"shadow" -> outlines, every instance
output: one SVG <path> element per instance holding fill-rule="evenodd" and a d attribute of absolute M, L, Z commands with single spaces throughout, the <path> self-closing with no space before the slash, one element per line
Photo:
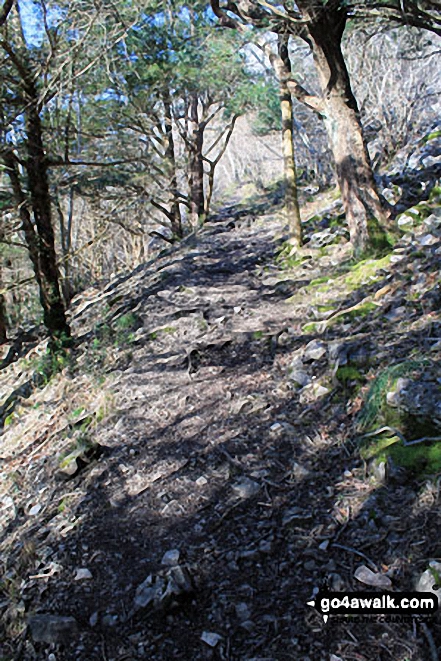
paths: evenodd
<path fill-rule="evenodd" d="M 329 659 L 332 654 L 346 661 L 425 660 L 428 642 L 419 623 L 410 618 L 388 623 L 372 617 L 361 622 L 334 616 L 328 624 L 306 603 L 325 580 L 336 590 L 372 591 L 355 578 L 355 569 L 365 563 L 381 575 L 389 571 L 395 592 L 412 590 L 415 576 L 426 567 L 428 558 L 440 558 L 438 482 L 393 473 L 383 485 L 371 477 L 359 454 L 355 416 L 369 382 L 377 371 L 411 356 L 415 348 L 428 353 L 431 337 L 440 335 L 436 297 L 418 300 L 407 297 L 412 259 L 394 264 L 389 277 L 333 295 L 336 306 L 342 310 L 393 283 L 389 298 L 358 320 L 331 325 L 321 333 L 291 334 L 283 347 L 269 338 L 224 331 L 220 340 L 181 336 L 181 346 L 172 336 L 136 354 L 121 388 L 131 406 L 123 407 L 95 431 L 96 441 L 106 447 L 104 454 L 65 483 L 51 477 L 56 463 L 50 455 L 26 468 L 28 485 L 51 484 L 37 496 L 41 511 L 32 516 L 26 508 L 19 511 L 0 538 L 3 546 L 13 531 L 14 539 L 5 553 L 2 590 L 8 603 L 15 597 L 5 589 L 15 581 L 26 611 L 74 616 L 80 631 L 57 648 L 38 641 L 23 647 L 4 628 L 1 654 L 25 661 L 32 654 L 39 661 L 56 654 L 57 661 L 117 659 L 261 660 Z M 161 286 L 147 282 L 155 273 L 142 270 L 117 286 L 118 299 L 107 313 L 112 321 L 123 311 L 145 304 L 147 329 L 176 315 L 182 288 L 200 288 L 200 298 L 210 289 L 210 311 L 229 311 L 229 301 L 214 298 L 233 285 L 247 286 L 247 306 L 269 297 L 274 318 L 281 293 L 257 280 L 252 269 L 274 256 L 265 237 L 254 241 L 244 256 L 238 239 L 222 233 L 226 243 L 214 247 L 209 259 L 186 255 L 158 266 L 173 269 Z M 344 343 L 363 332 L 377 349 L 363 371 L 362 390 L 356 391 L 337 383 L 326 395 L 308 400 L 288 380 L 289 365 L 312 339 Z M 170 581 L 164 553 L 178 548 L 180 565 L 189 573 L 191 587 L 157 607 L 134 608 L 137 589 L 148 578 Z M 305 366 L 318 381 L 333 370 L 325 356 Z M 207 313 L 204 303 L 188 304 L 192 291 L 181 305 L 191 315 Z M 389 313 L 404 304 L 410 323 L 399 324 Z M 436 645 L 441 643 L 440 623 L 435 619 L 426 625 Z M 434 254 L 420 259 L 427 275 L 439 268 Z M 275 318 L 273 336 L 286 327 L 286 319 Z M 260 317 L 254 322 L 271 333 L 269 321 Z M 90 577 L 77 581 L 78 569 L 89 569 Z M 160 363 L 176 355 L 183 360 L 170 366 Z M 336 266 L 325 275 L 343 271 Z M 87 348 L 91 334 L 81 340 Z M 22 497 L 28 508 L 30 494 Z"/>

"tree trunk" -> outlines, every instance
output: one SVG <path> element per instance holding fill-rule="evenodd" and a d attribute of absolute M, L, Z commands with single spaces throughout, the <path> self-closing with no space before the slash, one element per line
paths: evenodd
<path fill-rule="evenodd" d="M 189 115 L 189 190 L 190 216 L 192 225 L 196 228 L 203 224 L 204 220 L 204 176 L 202 152 L 203 148 L 203 128 L 200 123 L 198 113 L 198 98 L 197 94 L 193 94 L 190 102 Z"/>
<path fill-rule="evenodd" d="M 288 51 L 288 35 L 279 35 L 278 44 L 279 55 L 283 65 L 284 71 L 279 72 L 279 85 L 282 121 L 282 142 L 284 169 L 285 191 L 285 211 L 287 218 L 289 227 L 291 243 L 298 247 L 302 246 L 302 229 L 297 190 L 297 181 L 293 133 L 293 108 L 292 97 L 287 84 L 291 69 Z"/>
<path fill-rule="evenodd" d="M 26 197 L 22 188 L 15 158 L 10 150 L 4 150 L 2 157 L 14 196 L 18 208 L 26 243 L 39 290 L 39 296 L 43 311 L 45 325 L 53 338 L 59 338 L 63 333 L 69 338 L 70 330 L 65 317 L 64 308 L 60 295 L 59 289 L 57 286 L 58 297 L 55 298 L 55 309 L 54 305 L 54 299 L 51 295 L 52 290 L 52 271 L 45 262 L 46 253 L 42 251 L 43 242 L 36 232 L 28 207 Z M 58 275 L 55 263 L 56 282 L 58 285 Z"/>
<path fill-rule="evenodd" d="M 51 213 L 51 201 L 49 187 L 47 163 L 43 144 L 41 120 L 36 106 L 38 97 L 35 89 L 35 95 L 31 102 L 25 110 L 25 120 L 27 136 L 27 157 L 26 166 L 31 204 L 35 225 L 37 229 L 40 279 L 40 298 L 43 308 L 45 325 L 53 338 L 70 337 L 70 329 L 66 319 L 65 310 L 60 290 Z"/>
<path fill-rule="evenodd" d="M 7 334 L 7 325 L 6 308 L 6 304 L 4 294 L 0 291 L 0 346 L 8 341 Z M 3 287 L 3 265 L 0 261 L 0 289 L 4 288 Z M 3 227 L 0 227 L 0 240 L 4 240 L 4 232 Z"/>
<path fill-rule="evenodd" d="M 165 154 L 166 166 L 169 170 L 170 178 L 170 193 L 171 191 L 170 210 L 171 216 L 170 216 L 172 235 L 177 238 L 183 238 L 183 233 L 181 215 L 178 199 L 177 172 L 172 118 L 171 101 L 167 93 L 163 102 L 164 106 L 166 145 Z"/>
<path fill-rule="evenodd" d="M 351 88 L 349 76 L 341 49 L 341 42 L 346 22 L 347 14 L 345 8 L 336 3 L 331 3 L 329 7 L 324 7 L 313 15 L 308 25 L 309 42 L 312 46 L 314 59 L 317 70 L 323 98 L 323 116 L 336 166 L 336 172 L 352 243 L 356 254 L 364 252 L 370 246 L 369 224 L 374 218 L 381 226 L 386 223 L 385 215 L 378 195 L 366 146 L 363 135 L 357 104 Z M 311 1 L 297 3 L 305 14 L 311 13 Z"/>

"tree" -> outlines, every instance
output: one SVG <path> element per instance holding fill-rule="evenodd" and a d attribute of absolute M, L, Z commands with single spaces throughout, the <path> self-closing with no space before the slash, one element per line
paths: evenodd
<path fill-rule="evenodd" d="M 352 89 L 342 50 L 342 39 L 348 16 L 348 10 L 344 3 L 334 0 L 318 3 L 313 0 L 300 0 L 295 10 L 284 10 L 265 2 L 244 0 L 238 4 L 228 3 L 221 7 L 217 0 L 212 0 L 213 10 L 224 25 L 241 29 L 244 24 L 248 23 L 281 34 L 289 33 L 306 41 L 312 50 L 321 90 L 321 97 L 310 93 L 292 77 L 287 82 L 290 93 L 321 116 L 326 126 L 330 146 L 334 159 L 337 179 L 340 188 L 351 240 L 356 254 L 360 254 L 371 246 L 369 227 L 371 222 L 386 224 L 386 216 L 382 207 L 376 187 L 365 141 L 363 136 L 358 107 Z"/>
<path fill-rule="evenodd" d="M 0 152 L 22 222 L 22 226 L 39 289 L 45 324 L 53 340 L 58 340 L 71 336 L 60 291 L 55 248 L 55 240 L 52 223 L 47 156 L 43 140 L 43 132 L 41 116 L 41 96 L 35 81 L 35 69 L 24 39 L 20 13 L 17 6 L 15 16 L 15 30 L 3 28 L 3 34 L 0 40 L 0 47 L 4 55 L 2 66 L 7 68 L 3 87 L 2 104 L 0 108 L 0 129 L 1 133 Z M 10 134 L 13 123 L 20 124 L 21 145 L 25 153 L 25 158 L 19 157 L 11 141 Z M 25 193 L 23 178 L 20 173 L 20 167 L 25 172 L 27 189 Z"/>
<path fill-rule="evenodd" d="M 170 228 L 173 236 L 179 238 L 183 233 L 183 219 L 188 218 L 192 227 L 200 226 L 209 215 L 216 170 L 231 137 L 237 119 L 251 104 L 255 88 L 245 70 L 244 58 L 240 52 L 241 42 L 227 38 L 215 28 L 204 4 L 199 2 L 175 2 L 162 5 L 149 14 L 142 14 L 124 42 L 125 56 L 119 48 L 114 49 L 110 71 L 110 88 L 108 98 L 102 100 L 100 112 L 108 118 L 111 107 L 119 139 L 127 144 L 127 154 L 143 146 L 136 176 L 132 178 L 133 190 L 138 196 L 148 199 L 153 208 L 162 214 L 162 222 Z"/>
<path fill-rule="evenodd" d="M 277 55 L 267 41 L 260 46 L 270 61 L 278 79 L 279 93 L 279 107 L 281 118 L 281 128 L 284 171 L 284 200 L 285 212 L 288 223 L 290 235 L 290 242 L 296 247 L 301 247 L 303 239 L 301 219 L 298 196 L 293 124 L 294 117 L 292 96 L 288 84 L 291 74 L 291 63 L 288 50 L 289 36 L 279 34 L 277 44 Z"/>

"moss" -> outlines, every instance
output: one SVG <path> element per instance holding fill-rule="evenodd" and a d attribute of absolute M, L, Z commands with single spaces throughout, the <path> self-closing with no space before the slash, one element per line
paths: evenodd
<path fill-rule="evenodd" d="M 123 315 L 116 320 L 115 325 L 117 330 L 125 330 L 132 329 L 136 323 L 137 325 L 138 319 L 134 313 L 129 313 L 124 315 Z"/>
<path fill-rule="evenodd" d="M 367 316 L 373 311 L 378 309 L 378 306 L 372 302 L 368 301 L 362 305 L 358 306 L 357 308 L 341 314 L 337 317 L 333 323 L 346 322 L 350 319 L 356 319 L 362 317 Z"/>
<path fill-rule="evenodd" d="M 312 323 L 308 323 L 302 327 L 302 331 L 306 333 L 312 333 L 317 332 L 318 328 L 317 324 L 314 322 L 310 322 Z"/>
<path fill-rule="evenodd" d="M 350 266 L 350 272 L 344 279 L 344 284 L 348 286 L 352 291 L 361 285 L 375 282 L 381 280 L 384 276 L 377 272 L 386 267 L 390 264 L 390 254 L 377 259 L 370 258 L 361 260 Z"/>
<path fill-rule="evenodd" d="M 394 464 L 398 466 L 406 469 L 411 473 L 416 476 L 432 475 L 441 473 L 441 442 L 424 443 L 408 446 L 404 445 L 397 436 L 390 436 L 382 435 L 374 440 L 371 439 L 361 447 L 361 456 L 366 460 L 375 458 L 378 461 L 387 461 L 389 456 Z"/>
<path fill-rule="evenodd" d="M 332 282 L 328 276 L 322 276 L 312 280 L 311 281 L 309 286 L 313 286 L 312 287 L 322 284 L 326 283 L 331 284 Z"/>
<path fill-rule="evenodd" d="M 349 382 L 354 381 L 359 382 L 364 381 L 365 377 L 355 368 L 352 366 L 342 366 L 337 369 L 336 376 L 337 380 L 341 382 L 343 385 L 347 386 Z"/>
<path fill-rule="evenodd" d="M 433 131 L 428 134 L 423 138 L 422 139 L 423 144 L 425 144 L 430 141 L 441 137 L 441 129 L 436 129 L 438 130 Z"/>
<path fill-rule="evenodd" d="M 166 327 L 159 328 L 149 333 L 148 337 L 150 340 L 154 340 L 158 339 L 158 338 L 161 333 L 168 334 L 172 334 L 176 332 L 177 328 L 173 326 L 164 326 Z"/>
<path fill-rule="evenodd" d="M 380 255 L 390 252 L 395 242 L 393 235 L 385 231 L 376 218 L 372 217 L 368 221 L 368 231 L 370 239 L 370 245 L 367 254 Z"/>
<path fill-rule="evenodd" d="M 323 313 L 336 310 L 335 309 L 335 304 L 320 304 L 322 305 L 318 305 L 317 308 L 318 312 L 322 312 Z"/>

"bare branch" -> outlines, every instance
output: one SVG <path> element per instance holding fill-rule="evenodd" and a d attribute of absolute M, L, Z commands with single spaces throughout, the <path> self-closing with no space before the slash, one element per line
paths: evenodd
<path fill-rule="evenodd" d="M 5 0 L 5 1 L 2 8 L 0 12 L 0 26 L 4 25 L 12 8 L 14 4 L 14 0 Z"/>

